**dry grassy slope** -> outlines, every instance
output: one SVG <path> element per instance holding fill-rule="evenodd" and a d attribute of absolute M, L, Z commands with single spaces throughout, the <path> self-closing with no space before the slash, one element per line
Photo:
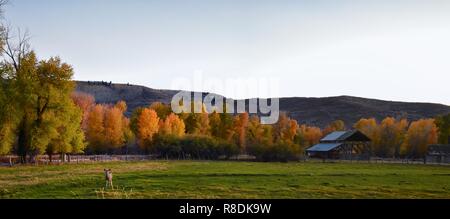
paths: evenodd
<path fill-rule="evenodd" d="M 402 117 L 406 117 L 410 120 L 416 120 L 422 118 L 428 118 L 443 114 L 450 113 L 450 106 L 440 104 L 426 103 L 416 103 L 396 102 L 345 96 L 337 97 L 315 98 L 305 98 L 297 97 L 280 99 L 280 109 L 287 112 L 291 117 L 296 119 L 301 123 L 305 123 L 315 125 L 322 127 L 334 120 L 341 119 L 345 121 L 347 125 L 351 125 L 362 117 L 368 118 L 373 116 L 379 120 L 387 116 Z M 84 82 L 77 82 L 77 90 L 91 94 L 95 96 L 97 102 L 104 103 L 113 103 L 119 100 L 125 100 L 129 107 L 128 114 L 137 107 L 149 105 L 153 102 L 157 101 L 169 103 L 172 97 L 178 91 L 168 90 L 160 90 L 148 88 L 143 86 L 122 84 L 113 84 L 110 86 L 101 85 Z"/>
<path fill-rule="evenodd" d="M 440 104 L 426 103 L 419 103 L 397 102 L 346 96 L 340 96 L 336 97 L 316 98 L 282 98 L 280 101 L 280 108 L 289 112 L 291 117 L 295 118 L 301 123 L 315 124 L 322 127 L 334 120 L 341 119 L 345 121 L 347 125 L 351 125 L 361 118 L 369 118 L 374 117 L 379 121 L 387 116 L 400 117 L 405 117 L 412 121 L 423 118 L 431 118 L 440 115 L 450 113 L 450 106 Z"/>
<path fill-rule="evenodd" d="M 157 101 L 168 103 L 171 99 L 173 95 L 177 93 L 177 91 L 165 90 L 160 90 L 148 88 L 143 86 L 122 84 L 113 84 L 110 86 L 106 86 L 101 84 L 97 84 L 85 82 L 77 82 L 77 86 L 76 90 L 82 92 L 88 93 L 94 96 L 97 103 L 114 103 L 120 100 L 126 100 L 128 107 L 128 115 L 136 108 L 140 106 L 145 106 Z"/>

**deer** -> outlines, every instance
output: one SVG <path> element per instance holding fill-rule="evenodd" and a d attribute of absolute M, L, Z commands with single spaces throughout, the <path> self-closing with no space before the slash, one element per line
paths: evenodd
<path fill-rule="evenodd" d="M 112 190 L 113 188 L 113 177 L 111 169 L 104 169 L 105 176 L 105 180 L 106 184 L 105 187 L 106 189 L 109 185 Z"/>

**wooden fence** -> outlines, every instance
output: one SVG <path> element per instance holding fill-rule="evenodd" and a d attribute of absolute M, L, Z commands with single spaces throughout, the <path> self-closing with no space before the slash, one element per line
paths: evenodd
<path fill-rule="evenodd" d="M 69 163 L 79 163 L 100 162 L 123 161 L 141 161 L 156 160 L 159 158 L 155 155 L 72 155 L 68 156 L 54 155 L 52 157 L 52 163 L 48 155 L 40 155 L 36 157 L 36 162 L 33 164 L 39 165 Z M 404 159 L 382 158 L 360 159 L 347 160 L 339 159 L 320 159 L 303 157 L 299 162 L 311 162 L 334 163 L 373 163 L 400 164 L 416 164 L 439 165 L 450 165 L 450 163 L 424 162 L 424 159 Z M 0 166 L 11 166 L 19 163 L 19 157 L 14 155 L 8 156 L 0 156 Z M 242 161 L 252 161 L 256 159 L 252 156 L 244 155 L 240 155 L 229 158 L 229 160 Z"/>
<path fill-rule="evenodd" d="M 38 165 L 43 164 L 74 163 L 78 163 L 99 162 L 124 161 L 138 161 L 153 160 L 157 157 L 153 155 L 71 155 L 69 156 L 53 155 L 50 163 L 50 157 L 47 155 L 38 155 L 35 159 L 34 163 Z M 14 155 L 8 156 L 0 156 L 0 164 L 4 166 L 7 165 L 14 165 L 19 163 L 19 157 Z"/>

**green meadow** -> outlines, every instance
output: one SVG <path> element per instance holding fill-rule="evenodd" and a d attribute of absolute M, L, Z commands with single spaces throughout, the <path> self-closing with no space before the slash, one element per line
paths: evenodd
<path fill-rule="evenodd" d="M 304 162 L 277 163 L 206 161 L 144 161 L 142 162 L 123 162 L 95 163 L 31 166 L 0 167 L 0 198 L 13 198 L 26 199 L 30 198 L 71 199 L 101 199 L 105 198 L 122 199 L 148 198 L 153 199 L 186 198 L 243 198 L 247 199 L 258 198 L 286 198 L 291 199 L 318 198 L 322 199 L 337 198 L 409 198 L 413 199 L 432 198 L 450 198 L 450 166 L 443 166 L 399 164 L 339 163 Z M 105 188 L 103 168 L 111 168 L 114 176 L 114 189 Z"/>

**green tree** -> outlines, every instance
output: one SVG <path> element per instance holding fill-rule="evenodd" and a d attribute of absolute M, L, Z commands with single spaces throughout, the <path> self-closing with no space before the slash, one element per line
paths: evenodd
<path fill-rule="evenodd" d="M 72 102 L 67 102 L 67 107 L 62 111 L 58 112 L 54 115 L 52 115 L 55 120 L 56 125 L 58 134 L 57 137 L 53 138 L 47 148 L 47 152 L 49 156 L 51 162 L 51 158 L 54 153 L 60 153 L 64 158 L 66 154 L 75 154 L 84 152 L 86 145 L 84 133 L 80 128 L 80 124 L 82 123 L 82 110 L 78 107 Z"/>
<path fill-rule="evenodd" d="M 219 113 L 218 113 L 214 111 L 213 113 L 209 114 L 209 118 L 210 130 L 211 136 L 215 137 L 217 138 L 221 136 L 221 130 L 220 128 L 221 124 L 221 119 Z"/>
<path fill-rule="evenodd" d="M 169 105 L 164 104 L 160 102 L 155 102 L 151 104 L 149 108 L 155 110 L 159 118 L 164 120 L 165 119 L 172 113 L 172 111 Z"/>
<path fill-rule="evenodd" d="M 15 91 L 10 82 L 11 80 L 9 73 L 6 68 L 0 68 L 0 155 L 4 155 L 10 153 L 16 137 L 15 132 L 19 118 L 16 113 L 17 106 L 17 102 L 11 97 L 15 95 Z"/>
<path fill-rule="evenodd" d="M 74 82 L 71 80 L 73 73 L 71 66 L 65 63 L 61 62 L 60 58 L 56 57 L 41 61 L 38 61 L 34 52 L 27 50 L 28 46 L 25 36 L 19 40 L 18 46 L 13 48 L 8 40 L 6 41 L 7 48 L 4 52 L 9 59 L 8 61 L 3 63 L 2 71 L 7 72 L 8 78 L 6 82 L 11 90 L 9 103 L 14 102 L 14 115 L 19 119 L 8 118 L 4 120 L 17 122 L 11 127 L 16 127 L 18 135 L 17 138 L 17 152 L 21 157 L 21 162 L 26 162 L 25 158 L 27 154 L 33 159 L 36 155 L 45 153 L 47 147 L 53 139 L 59 137 L 58 127 L 55 121 L 54 115 L 61 115 L 58 113 L 64 111 L 69 107 L 67 104 L 70 100 L 70 95 L 74 89 Z"/>
<path fill-rule="evenodd" d="M 438 116 L 435 120 L 436 126 L 438 127 L 439 131 L 438 142 L 441 144 L 449 144 L 450 132 L 450 114 L 449 114 L 442 116 Z"/>

